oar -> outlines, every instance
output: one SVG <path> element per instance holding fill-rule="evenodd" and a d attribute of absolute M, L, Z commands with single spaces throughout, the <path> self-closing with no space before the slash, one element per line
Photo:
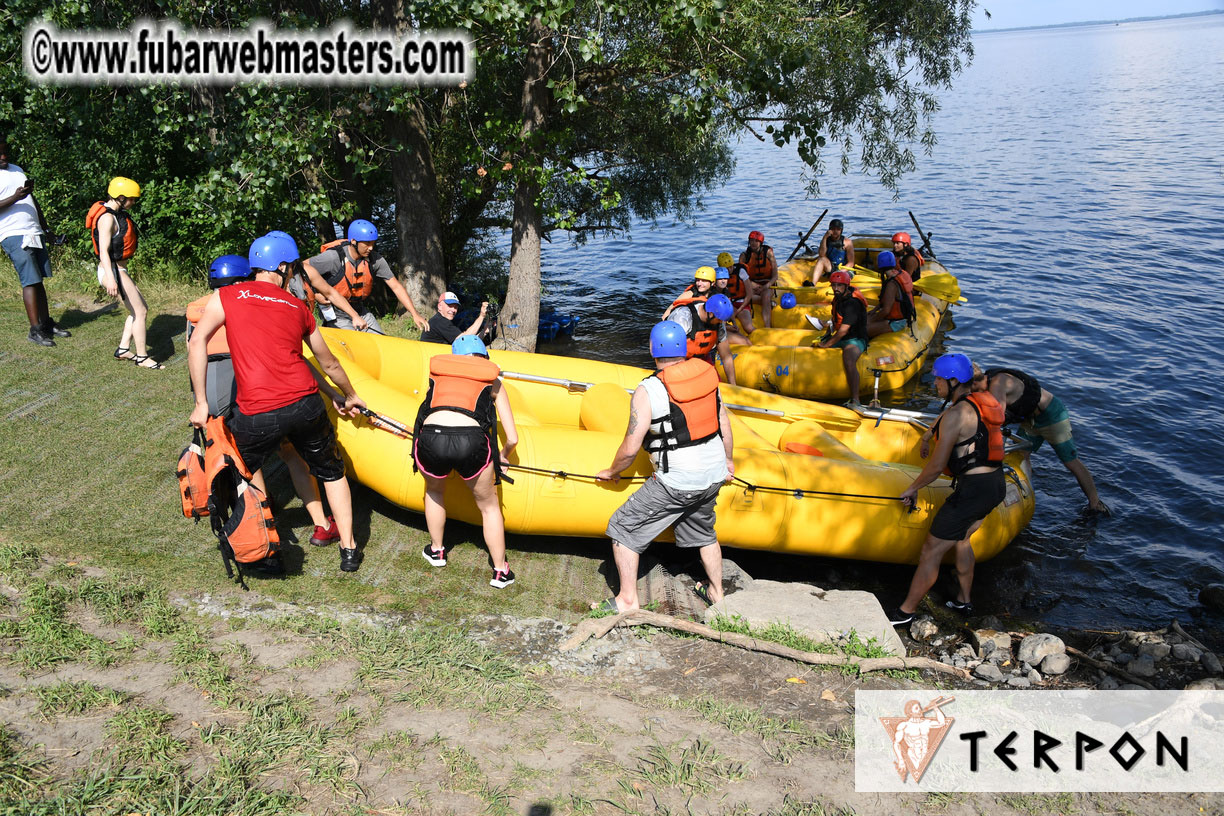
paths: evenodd
<path fill-rule="evenodd" d="M 786 261 L 788 262 L 794 257 L 801 247 L 804 247 L 808 238 L 827 214 L 829 210 L 826 207 L 826 209 L 802 238 L 787 258 Z"/>
<path fill-rule="evenodd" d="M 912 211 L 907 211 L 911 220 L 923 241 L 920 248 L 925 254 L 934 259 L 938 260 L 936 255 L 930 244 L 930 239 L 931 235 L 924 233 Z"/>
<path fill-rule="evenodd" d="M 951 273 L 942 272 L 925 275 L 919 280 L 913 282 L 913 289 L 949 303 L 968 303 L 967 298 L 962 297 L 959 283 Z M 851 268 L 855 271 L 881 278 L 879 271 L 856 265 Z"/>

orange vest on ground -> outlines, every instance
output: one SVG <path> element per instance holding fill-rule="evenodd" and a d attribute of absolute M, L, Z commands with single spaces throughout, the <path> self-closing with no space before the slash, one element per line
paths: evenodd
<path fill-rule="evenodd" d="M 720 435 L 719 415 L 720 411 L 719 378 L 713 366 L 701 359 L 688 359 L 683 362 L 669 366 L 651 375 L 662 382 L 667 392 L 669 405 L 669 415 L 652 418 L 644 446 L 649 453 L 659 453 L 662 470 L 667 471 L 667 451 L 700 444 Z"/>
<path fill-rule="evenodd" d="M 746 259 L 744 263 L 750 279 L 755 283 L 767 283 L 772 277 L 768 256 L 771 249 L 769 245 L 763 244 L 755 254 L 748 248 L 743 255 Z"/>
<path fill-rule="evenodd" d="M 136 224 L 129 214 L 121 208 L 117 210 L 111 210 L 101 201 L 97 201 L 90 207 L 84 223 L 91 233 L 94 254 L 100 258 L 99 239 L 97 223 L 101 215 L 109 213 L 115 216 L 116 226 L 108 250 L 109 257 L 114 262 L 131 258 L 137 249 L 138 239 Z"/>
<path fill-rule="evenodd" d="M 359 300 L 367 297 L 371 294 L 373 277 L 369 260 L 362 258 L 354 259 L 348 248 L 352 243 L 346 239 L 339 239 L 322 245 L 320 252 L 332 250 L 338 253 L 342 261 L 343 274 L 335 280 L 327 281 L 343 297 L 349 300 Z"/>
<path fill-rule="evenodd" d="M 954 405 L 966 400 L 973 407 L 978 419 L 977 428 L 973 436 L 955 445 L 944 473 L 955 478 L 972 468 L 986 465 L 1001 467 L 1005 455 L 1002 431 L 1005 415 L 1004 407 L 987 391 L 970 393 L 958 399 Z M 959 455 L 956 449 L 970 445 L 974 446 Z M 938 438 L 940 421 L 933 428 L 935 438 Z"/>
<path fill-rule="evenodd" d="M 211 294 L 208 294 L 194 301 L 187 306 L 186 313 L 188 324 L 187 338 L 189 341 L 191 335 L 202 316 Z M 224 326 L 221 326 L 208 341 L 207 352 L 210 357 L 214 355 L 228 355 L 230 352 Z"/>

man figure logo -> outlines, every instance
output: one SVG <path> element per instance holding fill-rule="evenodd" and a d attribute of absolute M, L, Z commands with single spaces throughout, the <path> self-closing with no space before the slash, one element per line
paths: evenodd
<path fill-rule="evenodd" d="M 894 763 L 902 781 L 906 780 L 907 772 L 917 784 L 925 770 L 955 720 L 944 715 L 940 707 L 951 703 L 956 698 L 940 696 L 924 707 L 916 700 L 907 701 L 904 707 L 905 717 L 879 717 L 881 722 L 892 741 Z M 934 717 L 925 716 L 929 711 L 934 711 Z"/>

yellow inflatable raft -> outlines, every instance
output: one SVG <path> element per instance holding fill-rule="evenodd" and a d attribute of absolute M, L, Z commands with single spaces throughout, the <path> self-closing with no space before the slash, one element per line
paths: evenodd
<path fill-rule="evenodd" d="M 895 411 L 885 422 L 840 408 L 809 403 L 723 385 L 722 396 L 732 408 L 736 481 L 722 490 L 717 507 L 717 533 L 722 544 L 735 547 L 914 564 L 934 512 L 950 492 L 949 480 L 942 478 L 920 492 L 918 509 L 910 514 L 895 497 L 908 486 L 922 461 L 917 452 L 921 428 L 918 418 Z M 590 476 L 610 464 L 627 426 L 630 392 L 648 371 L 595 361 L 516 352 L 494 352 L 514 411 L 519 437 L 509 474 L 515 481 L 499 486 L 507 529 L 517 533 L 602 538 L 609 517 L 652 470 L 643 453 L 620 484 L 598 483 Z M 410 428 L 427 388 L 428 359 L 448 347 L 364 333 L 326 329 L 322 332 L 369 408 Z M 412 467 L 411 440 L 394 437 L 363 418 L 352 420 L 333 416 L 349 474 L 394 503 L 421 512 L 425 483 Z M 973 541 L 979 560 L 992 558 L 1030 521 L 1035 507 L 1028 471 L 1017 453 L 1009 455 L 1007 500 L 989 516 Z M 480 516 L 462 483 L 453 479 L 447 494 L 448 514 L 478 524 Z"/>

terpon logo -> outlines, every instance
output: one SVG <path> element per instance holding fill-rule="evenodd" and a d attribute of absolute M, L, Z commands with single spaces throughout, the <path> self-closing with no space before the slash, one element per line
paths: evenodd
<path fill-rule="evenodd" d="M 941 708 L 956 700 L 953 696 L 945 697 L 940 696 L 924 706 L 917 700 L 908 700 L 904 706 L 904 717 L 879 717 L 891 743 L 894 765 L 903 784 L 909 774 L 914 783 L 918 783 L 954 722 L 954 718 L 945 716 Z"/>

